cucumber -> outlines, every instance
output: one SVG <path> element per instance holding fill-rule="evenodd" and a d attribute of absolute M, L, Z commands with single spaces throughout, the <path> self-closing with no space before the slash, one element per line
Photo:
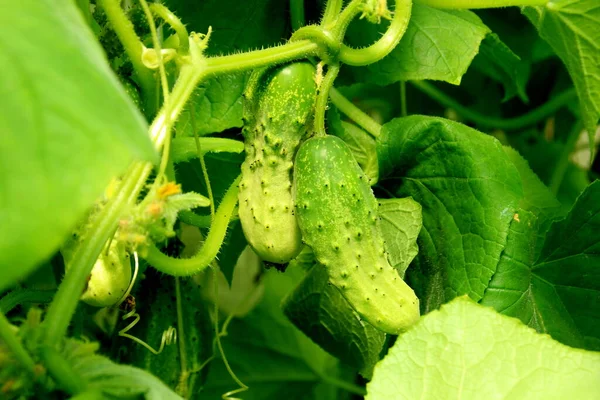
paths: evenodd
<path fill-rule="evenodd" d="M 92 306 L 99 307 L 108 307 L 115 306 L 124 295 L 130 284 L 132 274 L 130 256 L 126 251 L 124 243 L 116 240 L 112 240 L 109 246 L 105 248 L 99 256 L 94 265 L 90 275 L 85 289 L 80 298 L 84 302 Z M 72 249 L 75 245 L 75 241 L 71 241 L 61 252 L 65 261 L 65 268 L 68 272 L 71 266 L 70 261 L 72 254 Z"/>
<path fill-rule="evenodd" d="M 255 72 L 251 78 L 244 96 L 244 133 L 246 158 L 242 165 L 242 178 L 239 185 L 239 216 L 246 238 L 253 249 L 263 260 L 274 263 L 283 264 L 294 258 L 302 248 L 301 237 L 294 213 L 293 199 L 291 194 L 292 184 L 293 160 L 300 143 L 306 136 L 311 121 L 316 96 L 315 69 L 309 62 L 297 62 L 286 65 Z"/>
<path fill-rule="evenodd" d="M 414 292 L 400 277 L 396 271 L 389 263 L 385 252 L 378 214 L 378 203 L 368 183 L 368 179 L 364 174 L 345 143 L 336 136 L 311 138 L 302 144 L 295 159 L 294 176 L 294 190 L 297 218 L 305 243 L 312 248 L 319 263 L 326 267 L 330 281 L 342 294 L 359 315 L 378 329 L 391 334 L 402 333 L 419 319 L 419 301 Z"/>

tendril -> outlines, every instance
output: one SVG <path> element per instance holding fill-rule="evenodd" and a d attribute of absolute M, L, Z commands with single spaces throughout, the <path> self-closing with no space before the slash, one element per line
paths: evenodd
<path fill-rule="evenodd" d="M 154 354 L 157 355 L 161 353 L 166 345 L 174 344 L 177 340 L 177 330 L 171 326 L 164 331 L 161 338 L 161 342 L 158 350 L 156 350 L 144 341 L 134 336 L 127 333 L 130 330 L 140 321 L 141 317 L 136 311 L 135 305 L 131 311 L 123 316 L 122 319 L 124 321 L 130 318 L 134 318 L 129 325 L 118 332 L 119 336 L 128 338 L 143 346 Z M 129 295 L 136 279 L 139 268 L 139 261 L 137 252 L 133 252 L 134 256 L 135 264 L 133 277 L 126 292 L 117 304 L 121 304 Z"/>

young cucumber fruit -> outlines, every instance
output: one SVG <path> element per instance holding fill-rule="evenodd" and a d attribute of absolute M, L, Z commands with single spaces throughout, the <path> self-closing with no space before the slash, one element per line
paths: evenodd
<path fill-rule="evenodd" d="M 312 248 L 318 261 L 327 268 L 330 281 L 342 294 L 359 315 L 382 331 L 393 334 L 403 332 L 419 319 L 419 301 L 414 292 L 401 278 L 387 260 L 378 217 L 378 204 L 365 176 L 345 143 L 336 136 L 314 137 L 303 143 L 298 152 L 295 162 L 294 172 L 296 211 L 299 226 L 306 244 Z"/>
<path fill-rule="evenodd" d="M 316 96 L 315 69 L 309 62 L 298 62 L 255 72 L 251 78 L 244 96 L 244 133 L 246 158 L 242 166 L 242 177 L 239 187 L 239 215 L 246 238 L 253 249 L 263 260 L 280 264 L 288 262 L 298 254 L 302 247 L 300 232 L 296 221 L 291 190 L 292 184 L 293 160 L 299 145 L 306 135 L 312 116 Z"/>

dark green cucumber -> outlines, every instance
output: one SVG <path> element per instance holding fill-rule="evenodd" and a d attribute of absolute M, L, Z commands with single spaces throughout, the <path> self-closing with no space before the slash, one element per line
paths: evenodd
<path fill-rule="evenodd" d="M 315 69 L 309 62 L 297 62 L 286 65 L 255 72 L 251 78 L 244 96 L 244 133 L 246 158 L 242 166 L 242 179 L 239 186 L 239 216 L 246 238 L 253 249 L 263 260 L 280 264 L 288 262 L 296 256 L 302 248 L 301 237 L 294 213 L 292 193 L 292 182 L 293 160 L 301 141 L 305 138 L 313 113 L 314 103 L 316 96 Z"/>
<path fill-rule="evenodd" d="M 364 174 L 345 143 L 336 136 L 314 137 L 303 143 L 297 154 L 294 171 L 294 190 L 298 223 L 306 244 L 312 248 L 318 261 L 327 268 L 330 282 L 339 289 L 351 306 L 367 321 L 384 332 L 398 334 L 414 324 L 419 317 L 419 302 L 414 292 L 401 278 L 387 260 L 378 214 L 378 203 Z"/>

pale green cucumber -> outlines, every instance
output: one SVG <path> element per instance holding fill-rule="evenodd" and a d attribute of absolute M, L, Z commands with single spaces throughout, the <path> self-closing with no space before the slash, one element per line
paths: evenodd
<path fill-rule="evenodd" d="M 304 139 L 310 126 L 316 96 L 315 69 L 309 62 L 299 62 L 256 72 L 251 77 L 244 99 L 244 133 L 246 158 L 242 166 L 242 179 L 239 186 L 239 215 L 246 239 L 256 253 L 265 261 L 281 264 L 286 263 L 295 257 L 302 249 L 301 236 L 296 220 L 291 190 L 292 184 L 293 160 L 300 142 Z"/>
<path fill-rule="evenodd" d="M 356 312 L 374 326 L 387 333 L 396 334 L 404 331 L 419 319 L 419 301 L 414 292 L 401 278 L 387 260 L 378 214 L 378 204 L 365 176 L 345 143 L 335 136 L 310 138 L 301 145 L 295 161 L 294 186 L 297 219 L 306 244 L 312 248 L 319 263 L 326 266 L 331 284 L 337 287 Z"/>

